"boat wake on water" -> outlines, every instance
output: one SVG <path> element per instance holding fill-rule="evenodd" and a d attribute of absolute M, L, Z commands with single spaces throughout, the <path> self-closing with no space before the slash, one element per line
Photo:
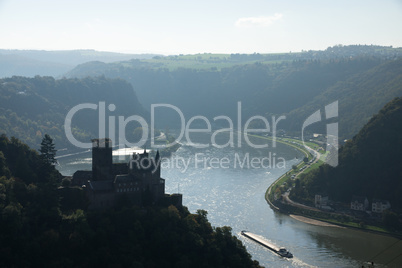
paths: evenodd
<path fill-rule="evenodd" d="M 68 154 L 60 155 L 61 156 L 56 156 L 55 159 L 59 159 L 61 158 L 73 156 L 83 154 L 90 152 L 92 151 L 89 148 L 88 150 L 77 152 L 72 153 Z"/>
<path fill-rule="evenodd" d="M 311 265 L 304 262 L 296 257 L 295 257 L 288 261 L 291 261 L 293 266 L 296 267 L 302 267 L 317 268 L 318 266 Z"/>

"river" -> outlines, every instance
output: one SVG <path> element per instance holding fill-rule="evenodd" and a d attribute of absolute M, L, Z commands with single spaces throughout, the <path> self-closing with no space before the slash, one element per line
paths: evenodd
<path fill-rule="evenodd" d="M 257 149 L 247 145 L 243 138 L 241 146 L 236 143 L 234 147 L 218 148 L 210 145 L 206 148 L 198 149 L 184 141 L 182 146 L 173 156 L 162 163 L 162 177 L 166 179 L 166 193 L 183 193 L 183 203 L 192 212 L 203 209 L 208 211 L 208 218 L 214 227 L 226 225 L 232 227 L 233 231 L 243 242 L 254 259 L 258 260 L 264 267 L 361 267 L 365 261 L 374 261 L 377 267 L 402 267 L 402 243 L 394 238 L 360 231 L 334 227 L 323 227 L 312 225 L 298 221 L 288 216 L 275 212 L 269 207 L 264 198 L 265 191 L 277 178 L 288 170 L 302 159 L 303 154 L 294 148 L 278 143 L 274 149 L 271 141 L 254 138 L 249 139 L 255 144 L 268 144 L 269 148 Z M 59 169 L 63 175 L 71 175 L 78 169 L 91 169 L 91 155 L 89 151 L 79 154 L 59 158 Z M 295 256 L 291 259 L 282 258 L 252 241 L 240 235 L 241 230 L 246 230 L 259 235 L 276 245 L 285 247 Z M 191 138 L 201 144 L 207 144 L 211 142 L 210 135 L 196 135 Z M 216 143 L 222 145 L 228 141 L 228 137 L 222 134 L 217 136 Z"/>

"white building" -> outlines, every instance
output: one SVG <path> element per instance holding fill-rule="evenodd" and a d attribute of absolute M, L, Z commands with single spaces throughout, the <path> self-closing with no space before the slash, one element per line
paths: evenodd
<path fill-rule="evenodd" d="M 354 210 L 361 211 L 365 211 L 367 210 L 369 206 L 369 202 L 367 198 L 366 197 L 358 196 L 353 196 L 352 198 L 351 205 L 351 209 Z"/>
<path fill-rule="evenodd" d="M 385 209 L 386 210 L 391 208 L 391 206 L 388 200 L 374 199 L 373 198 L 372 207 L 372 212 L 379 213 L 383 213 Z"/>

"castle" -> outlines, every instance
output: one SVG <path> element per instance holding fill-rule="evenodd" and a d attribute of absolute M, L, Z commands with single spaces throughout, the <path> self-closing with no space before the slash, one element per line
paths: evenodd
<path fill-rule="evenodd" d="M 112 150 L 112 143 L 110 139 L 107 138 L 103 139 L 92 139 L 92 171 L 86 171 L 80 170 L 75 172 L 72 178 L 72 184 L 85 188 L 89 204 L 88 209 L 100 209 L 114 207 L 120 199 L 129 202 L 133 205 L 141 206 L 162 203 L 170 203 L 178 206 L 182 206 L 182 194 L 176 194 L 169 195 L 165 194 L 165 180 L 160 177 L 161 171 L 161 161 L 158 150 L 154 159 L 144 150 L 142 154 L 134 153 L 128 163 L 113 163 Z"/>

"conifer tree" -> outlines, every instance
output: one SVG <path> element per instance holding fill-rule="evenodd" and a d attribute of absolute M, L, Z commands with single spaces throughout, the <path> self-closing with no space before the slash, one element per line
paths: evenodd
<path fill-rule="evenodd" d="M 43 139 L 42 139 L 40 151 L 42 160 L 46 163 L 52 165 L 58 162 L 57 161 L 55 158 L 56 154 L 55 144 L 54 146 L 53 139 L 47 134 L 46 133 Z"/>

